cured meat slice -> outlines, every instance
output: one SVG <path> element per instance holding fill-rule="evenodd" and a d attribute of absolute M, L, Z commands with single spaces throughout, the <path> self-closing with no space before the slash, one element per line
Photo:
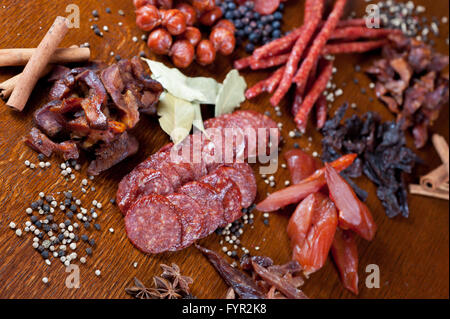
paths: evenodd
<path fill-rule="evenodd" d="M 237 185 L 229 178 L 220 175 L 216 173 L 212 173 L 205 176 L 199 181 L 210 185 L 215 188 L 218 193 L 222 201 L 222 204 L 224 209 L 223 222 L 219 227 L 224 227 L 228 224 L 236 220 L 242 216 L 241 203 L 241 194 L 239 189 Z"/>
<path fill-rule="evenodd" d="M 189 136 L 183 141 L 177 145 L 172 149 L 170 154 L 171 160 L 180 163 L 186 163 L 190 164 L 195 181 L 207 174 L 207 167 L 202 155 L 202 145 L 204 137 L 200 134 L 194 134 Z"/>
<path fill-rule="evenodd" d="M 143 252 L 149 254 L 155 254 L 167 251 L 172 251 L 179 247 L 182 239 L 182 227 L 174 207 L 166 197 L 159 195 L 150 195 L 139 199 L 129 210 L 125 218 L 125 227 L 128 237 L 133 244 L 135 246 Z"/>
<path fill-rule="evenodd" d="M 203 231 L 203 227 L 206 223 L 206 216 L 197 202 L 189 196 L 183 194 L 175 193 L 173 194 L 167 195 L 167 199 L 173 204 L 176 209 L 177 214 L 180 222 L 182 226 L 182 240 L 180 245 L 177 249 L 182 249 L 188 247 L 193 244 L 196 240 L 200 239 Z"/>
<path fill-rule="evenodd" d="M 248 164 L 244 163 L 235 163 L 232 167 L 228 166 L 224 166 L 220 167 L 214 172 L 219 175 L 231 179 L 239 188 L 241 195 L 241 203 L 242 207 L 246 208 L 250 206 L 254 201 L 256 197 L 257 187 L 255 178 L 253 172 L 251 168 Z"/>
<path fill-rule="evenodd" d="M 207 184 L 200 182 L 195 181 L 186 184 L 180 188 L 179 192 L 188 196 L 198 203 L 202 210 L 204 215 L 206 216 L 204 224 L 202 226 L 202 238 L 207 236 L 216 230 L 219 226 L 223 224 L 223 220 L 224 210 L 220 197 L 217 191 L 211 186 Z"/>
<path fill-rule="evenodd" d="M 119 184 L 116 200 L 119 208 L 124 215 L 126 215 L 128 210 L 135 201 L 140 197 L 152 194 L 166 195 L 172 193 L 174 191 L 169 180 L 159 171 L 149 168 L 142 167 L 134 170 L 125 177 Z"/>

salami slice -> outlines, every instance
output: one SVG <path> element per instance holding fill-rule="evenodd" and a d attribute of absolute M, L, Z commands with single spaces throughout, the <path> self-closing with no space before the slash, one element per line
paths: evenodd
<path fill-rule="evenodd" d="M 209 185 L 201 182 L 194 181 L 186 184 L 180 188 L 179 192 L 188 196 L 198 203 L 202 210 L 204 215 L 206 216 L 204 224 L 202 224 L 202 238 L 207 236 L 216 230 L 223 222 L 224 209 L 219 195 L 215 189 Z"/>
<path fill-rule="evenodd" d="M 167 195 L 167 199 L 173 204 L 176 209 L 178 216 L 178 218 L 182 226 L 182 240 L 180 246 L 176 249 L 182 249 L 188 247 L 193 244 L 196 240 L 200 239 L 203 231 L 202 225 L 206 225 L 206 216 L 199 205 L 195 200 L 188 196 L 183 194 L 176 193 Z"/>
<path fill-rule="evenodd" d="M 203 176 L 207 174 L 206 164 L 202 156 L 202 148 L 203 138 L 201 134 L 195 134 L 189 136 L 182 142 L 175 146 L 172 150 L 170 155 L 172 161 L 180 162 L 190 164 L 194 180 L 197 180 Z"/>
<path fill-rule="evenodd" d="M 128 177 L 123 179 L 120 183 L 116 197 L 118 206 L 122 213 L 126 215 L 128 210 L 135 201 L 140 197 L 152 194 L 166 195 L 174 192 L 173 188 L 169 180 L 159 171 L 149 168 L 142 167 L 131 172 Z"/>
<path fill-rule="evenodd" d="M 229 178 L 238 186 L 241 194 L 241 203 L 242 207 L 246 208 L 250 206 L 254 201 L 256 197 L 257 186 L 255 178 L 253 172 L 251 168 L 248 164 L 244 163 L 240 164 L 237 163 L 232 165 L 234 167 L 227 166 L 223 166 L 219 168 L 215 171 L 218 175 Z"/>
<path fill-rule="evenodd" d="M 125 218 L 125 227 L 128 237 L 133 244 L 144 253 L 153 254 L 161 253 L 167 251 L 172 251 L 179 247 L 182 239 L 182 226 L 178 219 L 176 211 L 174 207 L 166 197 L 159 195 L 150 195 L 139 199 L 129 210 Z"/>
<path fill-rule="evenodd" d="M 241 196 L 240 191 L 237 185 L 229 178 L 220 175 L 216 173 L 212 173 L 205 176 L 199 181 L 210 185 L 215 188 L 218 193 L 222 201 L 223 209 L 224 207 L 223 223 L 218 227 L 224 227 L 228 224 L 241 217 L 242 213 L 241 206 Z"/>

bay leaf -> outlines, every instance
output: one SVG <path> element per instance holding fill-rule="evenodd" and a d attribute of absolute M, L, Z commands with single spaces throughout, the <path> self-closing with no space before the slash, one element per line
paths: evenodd
<path fill-rule="evenodd" d="M 186 76 L 176 68 L 170 68 L 159 62 L 143 58 L 144 61 L 148 64 L 152 74 L 152 78 L 160 82 L 164 89 L 174 96 L 187 101 L 203 104 L 215 104 L 218 92 L 221 86 L 217 81 L 212 78 L 202 77 L 188 77 Z"/>
<path fill-rule="evenodd" d="M 199 103 L 192 103 L 194 108 L 194 113 L 195 113 L 194 117 L 193 124 L 194 127 L 202 132 L 205 132 L 201 111 L 201 107 Z"/>
<path fill-rule="evenodd" d="M 188 136 L 191 130 L 195 116 L 195 105 L 185 100 L 179 98 L 167 92 L 166 92 L 159 102 L 157 113 L 160 116 L 159 121 L 161 127 L 171 138 L 175 145 L 181 142 L 184 138 Z"/>
<path fill-rule="evenodd" d="M 215 117 L 225 114 L 233 112 L 245 99 L 245 92 L 247 85 L 243 77 L 239 75 L 239 72 L 233 68 L 227 75 L 218 93 L 215 104 Z"/>

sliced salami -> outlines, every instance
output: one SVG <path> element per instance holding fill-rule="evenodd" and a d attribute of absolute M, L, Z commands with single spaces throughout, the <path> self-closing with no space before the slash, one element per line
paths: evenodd
<path fill-rule="evenodd" d="M 251 168 L 248 164 L 244 163 L 240 164 L 237 163 L 232 165 L 234 167 L 227 166 L 223 166 L 219 168 L 215 171 L 218 175 L 229 178 L 238 186 L 241 194 L 241 203 L 242 207 L 247 208 L 255 201 L 257 188 L 255 177 Z"/>
<path fill-rule="evenodd" d="M 167 199 L 173 204 L 176 209 L 178 216 L 178 218 L 182 226 L 182 240 L 180 246 L 176 249 L 182 249 L 188 247 L 193 244 L 196 240 L 200 239 L 202 235 L 203 229 L 202 225 L 206 224 L 206 216 L 197 202 L 189 196 L 183 194 L 176 193 L 167 195 Z"/>
<path fill-rule="evenodd" d="M 181 245 L 182 227 L 174 207 L 166 197 L 159 195 L 149 195 L 151 196 L 142 197 L 130 208 L 125 218 L 125 227 L 128 237 L 133 244 L 135 246 L 143 252 L 149 254 L 155 254 L 174 250 Z"/>
<path fill-rule="evenodd" d="M 200 182 L 195 181 L 186 184 L 180 188 L 179 192 L 188 196 L 198 203 L 206 217 L 203 225 L 202 226 L 202 238 L 207 236 L 216 230 L 219 226 L 223 224 L 223 219 L 224 211 L 223 207 L 222 202 L 217 191 L 211 186 L 207 184 Z"/>
<path fill-rule="evenodd" d="M 152 194 L 166 195 L 167 194 L 173 193 L 174 190 L 169 180 L 159 171 L 149 168 L 142 167 L 131 172 L 128 178 L 124 179 L 120 182 L 117 194 L 117 203 L 122 213 L 126 215 L 128 210 L 135 201 L 140 197 Z"/>
<path fill-rule="evenodd" d="M 195 180 L 197 180 L 203 176 L 207 174 L 206 164 L 202 157 L 202 148 L 203 138 L 201 134 L 195 134 L 189 136 L 182 142 L 175 146 L 172 150 L 170 154 L 171 160 L 180 163 L 186 163 L 190 165 Z"/>
<path fill-rule="evenodd" d="M 216 173 L 212 173 L 205 176 L 199 181 L 210 185 L 215 188 L 218 193 L 222 201 L 223 209 L 224 207 L 223 223 L 218 227 L 225 227 L 229 223 L 241 217 L 242 213 L 241 206 L 241 194 L 239 189 L 237 185 L 229 178 L 220 175 Z"/>

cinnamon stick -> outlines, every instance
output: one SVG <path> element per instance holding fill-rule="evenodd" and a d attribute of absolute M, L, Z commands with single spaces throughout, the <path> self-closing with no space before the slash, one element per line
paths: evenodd
<path fill-rule="evenodd" d="M 40 76 L 48 64 L 51 57 L 68 31 L 68 20 L 64 17 L 58 16 L 49 30 L 26 65 L 15 88 L 12 93 L 7 103 L 7 105 L 16 110 L 22 111 L 26 104 L 30 95 Z"/>
<path fill-rule="evenodd" d="M 23 66 L 27 64 L 31 57 L 36 51 L 38 49 L 32 48 L 16 48 L 12 49 L 0 49 L 0 67 L 11 66 Z M 57 48 L 50 58 L 48 63 L 59 64 L 78 62 L 88 61 L 90 57 L 90 48 Z"/>
<path fill-rule="evenodd" d="M 421 185 L 411 184 L 409 186 L 409 190 L 411 194 L 413 194 L 431 197 L 442 199 L 449 200 L 449 192 L 447 192 L 440 190 L 432 190 L 423 188 Z"/>
<path fill-rule="evenodd" d="M 447 173 L 448 176 L 449 174 L 449 147 L 445 139 L 445 138 L 440 135 L 436 134 L 435 133 L 432 137 L 432 141 L 434 146 L 442 161 L 445 166 Z"/>
<path fill-rule="evenodd" d="M 421 177 L 420 179 L 420 183 L 424 188 L 428 188 L 432 190 L 436 190 L 443 184 L 447 181 L 448 181 L 448 175 L 447 170 L 444 164 L 442 164 L 442 165 L 432 171 L 426 175 Z"/>
<path fill-rule="evenodd" d="M 9 97 L 16 86 L 20 78 L 21 73 L 16 75 L 1 83 L 0 84 L 0 98 L 4 100 L 8 98 L 10 98 Z M 47 65 L 40 77 L 41 78 L 47 75 L 51 71 L 53 66 L 51 65 Z"/>

